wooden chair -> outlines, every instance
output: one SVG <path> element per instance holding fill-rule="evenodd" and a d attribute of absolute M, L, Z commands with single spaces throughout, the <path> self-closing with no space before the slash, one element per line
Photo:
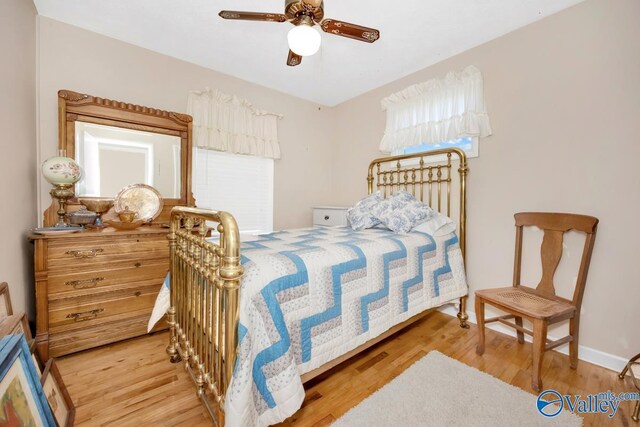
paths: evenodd
<path fill-rule="evenodd" d="M 619 379 L 624 380 L 627 372 L 630 374 L 633 384 L 638 391 L 640 391 L 640 353 L 630 360 L 619 375 Z M 636 401 L 634 410 L 632 416 L 632 420 L 636 422 L 640 422 L 640 400 Z"/>
<path fill-rule="evenodd" d="M 532 388 L 539 392 L 542 388 L 540 376 L 544 352 L 569 342 L 570 348 L 570 367 L 576 369 L 578 361 L 579 328 L 580 310 L 597 228 L 598 219 L 590 216 L 558 213 L 515 213 L 516 237 L 513 287 L 477 290 L 475 294 L 475 302 L 479 340 L 476 351 L 478 355 L 483 355 L 485 347 L 485 324 L 498 321 L 516 329 L 519 343 L 524 343 L 524 334 L 533 335 L 533 353 Z M 562 256 L 564 233 L 570 230 L 576 230 L 586 234 L 585 243 L 572 301 L 556 295 L 553 280 L 558 265 Z M 527 287 L 520 284 L 523 226 L 536 226 L 545 231 L 541 247 L 542 277 L 536 288 Z M 569 336 L 548 343 L 547 336 L 548 325 L 570 319 Z M 510 314 L 485 320 L 485 304 L 489 304 Z M 533 332 L 523 328 L 523 317 L 533 323 Z M 508 321 L 515 318 L 515 324 Z"/>

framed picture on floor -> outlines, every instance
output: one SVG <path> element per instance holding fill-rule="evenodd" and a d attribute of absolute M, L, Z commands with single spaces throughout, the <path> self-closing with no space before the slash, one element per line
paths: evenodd
<path fill-rule="evenodd" d="M 12 334 L 16 335 L 23 334 L 30 349 L 33 349 L 35 342 L 32 336 L 26 313 L 20 311 L 20 313 L 1 318 L 0 323 L 0 337 Z"/>
<path fill-rule="evenodd" d="M 5 282 L 0 283 L 0 318 L 12 315 L 13 314 L 8 284 Z"/>
<path fill-rule="evenodd" d="M 36 373 L 40 379 L 42 377 L 42 373 L 45 367 L 45 366 L 41 361 L 36 351 L 35 353 L 33 348 L 29 350 L 31 350 L 31 357 L 33 361 L 34 365 L 36 369 Z"/>
<path fill-rule="evenodd" d="M 20 335 L 8 335 L 0 340 L 0 418 L 8 425 L 22 426 L 26 425 L 35 426 L 55 426 L 55 420 L 47 402 L 45 394 L 35 369 L 31 355 L 24 336 Z"/>
<path fill-rule="evenodd" d="M 32 335 L 30 330 L 28 320 L 26 314 L 23 312 L 18 314 L 19 318 L 14 327 L 12 334 L 17 334 L 22 333 L 25 337 L 28 344 L 30 344 L 32 340 Z"/>
<path fill-rule="evenodd" d="M 54 359 L 50 359 L 47 363 L 41 378 L 41 382 L 48 402 L 55 418 L 57 425 L 63 427 L 74 425 L 75 411 L 75 407 L 59 372 Z"/>

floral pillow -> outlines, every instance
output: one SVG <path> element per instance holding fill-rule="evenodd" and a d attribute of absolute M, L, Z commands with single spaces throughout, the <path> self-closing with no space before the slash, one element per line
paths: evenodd
<path fill-rule="evenodd" d="M 361 230 L 373 227 L 381 223 L 372 213 L 375 206 L 377 206 L 383 200 L 379 192 L 368 196 L 360 200 L 353 208 L 349 209 L 347 213 L 349 221 L 353 230 Z"/>
<path fill-rule="evenodd" d="M 377 204 L 373 209 L 373 215 L 376 218 L 389 229 L 397 233 L 408 233 L 416 226 L 432 218 L 436 214 L 433 210 L 418 200 L 412 195 L 405 191 L 397 191 L 390 197 Z"/>

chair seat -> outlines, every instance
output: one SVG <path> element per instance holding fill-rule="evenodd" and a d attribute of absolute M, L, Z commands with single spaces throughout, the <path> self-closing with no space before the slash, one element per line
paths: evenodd
<path fill-rule="evenodd" d="M 508 311 L 516 311 L 522 314 L 526 317 L 537 319 L 552 320 L 556 318 L 565 319 L 572 317 L 577 308 L 568 302 L 546 297 L 535 290 L 536 289 L 520 287 L 506 287 L 502 288 L 498 288 L 478 290 L 475 292 L 476 296 L 499 306 L 505 307 L 511 309 Z"/>

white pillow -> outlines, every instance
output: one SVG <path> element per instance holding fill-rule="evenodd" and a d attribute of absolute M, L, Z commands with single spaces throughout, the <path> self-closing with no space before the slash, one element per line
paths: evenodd
<path fill-rule="evenodd" d="M 412 231 L 416 231 L 425 233 L 435 237 L 442 236 L 449 234 L 456 231 L 456 226 L 455 222 L 448 217 L 435 211 L 435 215 L 426 221 L 414 227 Z"/>

